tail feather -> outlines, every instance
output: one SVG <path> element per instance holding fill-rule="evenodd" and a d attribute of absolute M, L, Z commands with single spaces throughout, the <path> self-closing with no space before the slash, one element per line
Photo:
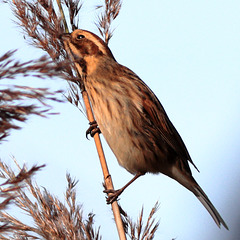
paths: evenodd
<path fill-rule="evenodd" d="M 222 224 L 228 231 L 228 227 L 227 225 L 220 215 L 219 213 L 213 205 L 207 196 L 198 184 L 196 185 L 195 185 L 193 193 L 194 193 L 199 200 L 207 210 L 210 214 L 218 226 L 219 228 L 221 225 Z"/>
<path fill-rule="evenodd" d="M 190 173 L 186 171 L 185 172 L 181 171 L 178 167 L 174 166 L 173 166 L 171 174 L 167 175 L 169 176 L 176 180 L 185 187 L 193 193 L 199 200 L 207 210 L 210 214 L 218 226 L 219 228 L 221 225 L 222 224 L 228 231 L 228 227 L 227 225 L 218 212 L 209 199 L 205 193 L 192 176 L 191 173 Z"/>

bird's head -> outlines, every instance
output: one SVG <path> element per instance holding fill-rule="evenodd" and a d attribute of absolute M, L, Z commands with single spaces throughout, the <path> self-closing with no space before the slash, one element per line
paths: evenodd
<path fill-rule="evenodd" d="M 97 62 L 104 58 L 109 58 L 115 61 L 114 57 L 111 51 L 103 40 L 99 37 L 93 33 L 89 32 L 89 31 L 77 29 L 70 34 L 66 33 L 61 35 L 61 39 L 63 40 L 65 47 L 68 52 L 68 54 L 72 55 L 73 59 L 77 62 L 81 64 L 85 64 L 89 71 L 91 67 L 94 67 L 97 63 Z"/>

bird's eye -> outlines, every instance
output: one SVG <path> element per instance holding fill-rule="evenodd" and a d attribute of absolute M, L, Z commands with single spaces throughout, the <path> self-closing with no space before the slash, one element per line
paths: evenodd
<path fill-rule="evenodd" d="M 76 36 L 77 40 L 79 40 L 85 38 L 85 36 L 80 34 L 81 35 L 77 35 L 77 38 Z"/>

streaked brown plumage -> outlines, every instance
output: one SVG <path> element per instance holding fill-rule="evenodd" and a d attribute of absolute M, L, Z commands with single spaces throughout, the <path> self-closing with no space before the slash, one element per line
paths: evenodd
<path fill-rule="evenodd" d="M 102 133 L 117 159 L 120 165 L 137 177 L 148 172 L 153 173 L 162 173 L 174 179 L 192 192 L 201 202 L 209 212 L 218 226 L 222 225 L 227 228 L 226 224 L 207 196 L 194 179 L 189 166 L 188 161 L 194 165 L 188 152 L 180 136 L 168 117 L 163 107 L 155 95 L 143 81 L 133 72 L 129 69 L 121 65 L 116 61 L 107 45 L 97 36 L 90 32 L 83 30 L 75 30 L 73 33 L 64 35 L 63 38 L 76 62 L 81 66 L 82 73 L 81 74 L 87 91 L 91 101 L 95 117 Z"/>

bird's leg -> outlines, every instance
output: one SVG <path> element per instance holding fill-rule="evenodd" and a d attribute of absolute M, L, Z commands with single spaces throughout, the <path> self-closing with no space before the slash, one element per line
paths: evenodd
<path fill-rule="evenodd" d="M 112 203 L 116 200 L 117 200 L 118 196 L 132 183 L 138 178 L 143 175 L 145 174 L 143 173 L 139 173 L 135 175 L 126 185 L 121 188 L 117 190 L 109 189 L 103 191 L 103 192 L 108 194 L 108 196 L 106 200 L 107 200 L 107 204 L 111 204 Z"/>
<path fill-rule="evenodd" d="M 92 138 L 97 132 L 100 133 L 101 133 L 100 128 L 99 130 L 98 125 L 96 121 L 91 121 L 93 122 L 89 122 L 90 127 L 89 127 L 86 132 L 86 136 L 87 140 L 88 138 L 89 133 Z"/>

